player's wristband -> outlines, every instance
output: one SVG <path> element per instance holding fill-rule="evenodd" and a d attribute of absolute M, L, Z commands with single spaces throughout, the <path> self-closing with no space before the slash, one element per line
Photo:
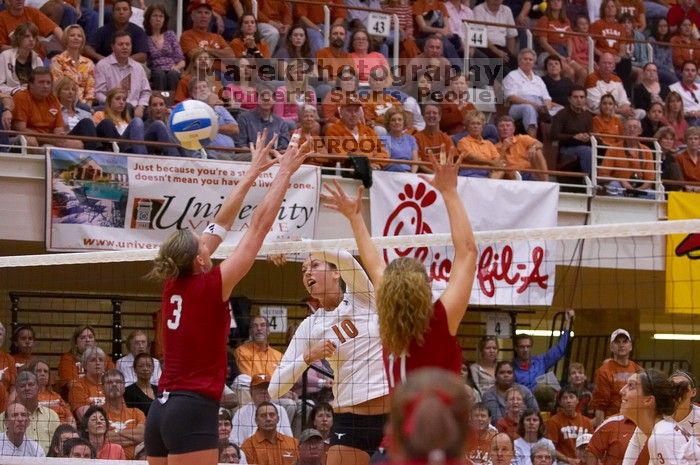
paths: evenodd
<path fill-rule="evenodd" d="M 227 229 L 215 223 L 211 223 L 205 228 L 204 232 L 213 235 L 220 237 L 222 241 L 225 240 L 227 233 L 228 233 Z"/>

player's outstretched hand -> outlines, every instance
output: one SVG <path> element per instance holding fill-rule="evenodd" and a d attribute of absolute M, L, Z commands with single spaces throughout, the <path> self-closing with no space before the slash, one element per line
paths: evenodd
<path fill-rule="evenodd" d="M 339 212 L 347 218 L 350 219 L 352 216 L 361 214 L 362 208 L 362 195 L 364 191 L 364 187 L 360 185 L 357 190 L 355 198 L 350 197 L 341 187 L 337 180 L 333 180 L 333 187 L 326 183 L 322 186 L 326 193 L 321 193 L 320 198 L 324 206 Z"/>
<path fill-rule="evenodd" d="M 262 133 L 257 133 L 256 144 L 250 143 L 251 157 L 251 163 L 249 169 L 250 173 L 256 177 L 265 171 L 271 166 L 277 162 L 276 156 L 273 156 L 272 149 L 275 145 L 277 141 L 277 134 L 274 135 L 268 143 L 264 143 L 267 138 L 268 130 L 266 127 Z"/>
<path fill-rule="evenodd" d="M 303 163 L 308 155 L 308 148 L 310 145 L 309 139 L 299 146 L 290 145 L 282 154 L 276 150 L 271 151 L 279 160 L 280 168 L 284 168 L 289 169 L 293 174 Z"/>
<path fill-rule="evenodd" d="M 456 149 L 453 148 L 448 155 L 441 160 L 437 160 L 434 154 L 429 154 L 429 158 L 433 169 L 433 176 L 419 175 L 423 180 L 442 193 L 452 189 L 456 189 L 459 169 L 463 156 L 456 153 Z"/>

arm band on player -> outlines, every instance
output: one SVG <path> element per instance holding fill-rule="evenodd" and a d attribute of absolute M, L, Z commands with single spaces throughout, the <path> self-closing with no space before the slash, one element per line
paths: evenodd
<path fill-rule="evenodd" d="M 211 223 L 205 228 L 204 232 L 213 235 L 220 237 L 222 241 L 225 240 L 226 236 L 228 232 L 227 229 L 215 223 Z"/>

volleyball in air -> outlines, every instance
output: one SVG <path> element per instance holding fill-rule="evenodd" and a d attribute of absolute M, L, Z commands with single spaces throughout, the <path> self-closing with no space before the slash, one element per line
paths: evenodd
<path fill-rule="evenodd" d="M 171 112 L 169 120 L 169 125 L 173 133 L 184 148 L 192 150 L 199 150 L 204 146 L 208 145 L 218 132 L 218 119 L 217 115 L 211 106 L 204 102 L 196 100 L 185 100 L 174 107 Z"/>

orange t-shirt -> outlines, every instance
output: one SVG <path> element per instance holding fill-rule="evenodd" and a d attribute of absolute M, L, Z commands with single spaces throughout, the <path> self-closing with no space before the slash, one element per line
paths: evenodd
<path fill-rule="evenodd" d="M 457 147 L 459 152 L 474 159 L 480 160 L 486 163 L 489 163 L 499 158 L 500 155 L 496 147 L 491 141 L 482 138 L 477 139 L 469 135 L 459 140 Z"/>
<path fill-rule="evenodd" d="M 446 153 L 449 153 L 449 151 L 454 145 L 449 135 L 442 131 L 429 131 L 425 129 L 414 134 L 417 143 L 419 159 L 423 161 L 429 161 L 428 154 L 432 153 L 437 156 L 440 154 L 442 145 L 444 145 Z"/>
<path fill-rule="evenodd" d="M 553 20 L 546 16 L 542 16 L 536 24 L 535 29 L 546 29 L 547 32 L 536 31 L 535 36 L 539 37 L 546 36 L 549 45 L 566 45 L 571 36 L 562 33 L 565 32 L 571 32 L 572 30 L 568 19 L 564 21 L 558 20 Z"/>
<path fill-rule="evenodd" d="M 601 114 L 596 114 L 592 120 L 592 132 L 596 133 L 614 135 L 622 135 L 624 130 L 623 124 L 621 118 L 615 115 L 609 116 L 605 116 Z M 618 138 L 610 137 L 600 137 L 602 144 L 608 146 L 618 145 L 623 142 Z"/>
<path fill-rule="evenodd" d="M 593 434 L 587 447 L 588 452 L 592 453 L 602 465 L 617 465 L 622 463 L 628 445 L 636 428 L 635 423 L 621 415 L 617 415 L 608 418 L 597 428 Z"/>
<path fill-rule="evenodd" d="M 553 442 L 557 451 L 570 458 L 576 458 L 576 439 L 581 435 L 593 432 L 593 426 L 591 420 L 577 412 L 573 417 L 566 416 L 562 411 L 550 417 L 545 426 L 546 432 L 545 436 Z"/>
<path fill-rule="evenodd" d="M 441 105 L 441 110 L 440 129 L 451 135 L 461 132 L 465 130 L 464 121 L 466 114 L 474 110 L 475 108 L 473 104 L 469 102 L 459 104 L 450 102 L 446 102 Z"/>
<path fill-rule="evenodd" d="M 328 152 L 335 155 L 346 155 L 354 153 L 367 156 L 373 158 L 389 158 L 389 155 L 373 129 L 368 126 L 359 124 L 358 127 L 357 139 L 352 133 L 340 120 L 338 122 L 327 125 L 326 130 L 326 140 Z"/>
<path fill-rule="evenodd" d="M 77 380 L 70 386 L 68 398 L 71 409 L 74 411 L 79 408 L 84 406 L 99 405 L 104 405 L 105 400 L 105 396 L 101 385 L 94 383 L 85 377 Z"/>
<path fill-rule="evenodd" d="M 496 427 L 500 433 L 506 433 L 514 442 L 519 436 L 518 432 L 517 434 L 518 423 L 506 415 L 501 418 L 496 422 Z"/>
<path fill-rule="evenodd" d="M 343 68 L 348 67 L 354 70 L 354 61 L 350 54 L 344 51 L 336 53 L 328 46 L 317 51 L 316 56 L 319 76 L 322 75 L 321 70 L 327 70 L 329 75 L 330 79 L 334 80 Z"/>
<path fill-rule="evenodd" d="M 592 395 L 590 407 L 595 410 L 603 410 L 605 418 L 606 417 L 616 414 L 620 411 L 621 399 L 620 391 L 625 385 L 629 377 L 633 374 L 642 371 L 641 367 L 633 361 L 629 361 L 628 365 L 624 366 L 612 359 L 607 359 L 595 373 L 594 382 L 595 386 Z"/>
<path fill-rule="evenodd" d="M 59 26 L 38 9 L 29 6 L 25 6 L 20 16 L 14 16 L 7 10 L 0 12 L 0 45 L 11 45 L 11 37 L 16 27 L 23 23 L 31 23 L 37 26 L 40 36 L 47 37 Z M 43 59 L 46 55 L 40 40 L 37 40 L 34 49 Z"/>
<path fill-rule="evenodd" d="M 314 5 L 303 3 L 297 3 L 296 5 L 295 18 L 305 17 L 315 24 L 319 25 L 324 23 L 324 14 L 323 7 L 319 5 Z M 331 25 L 338 19 L 345 19 L 347 13 L 342 0 L 326 0 L 324 3 L 331 9 Z"/>
<path fill-rule="evenodd" d="M 445 6 L 443 2 L 439 0 L 417 0 L 413 5 L 413 16 L 422 16 L 426 13 L 435 10 L 439 10 L 442 14 L 445 21 L 446 22 L 449 15 Z M 453 33 L 456 31 L 452 31 Z"/>
<path fill-rule="evenodd" d="M 262 350 L 253 342 L 246 342 L 235 349 L 234 353 L 238 369 L 241 374 L 245 374 L 252 377 L 258 374 L 265 374 L 270 378 L 279 365 L 282 358 L 282 353 L 270 346 Z"/>
<path fill-rule="evenodd" d="M 363 103 L 363 110 L 366 124 L 372 122 L 381 126 L 384 126 L 384 115 L 391 107 L 402 107 L 401 102 L 392 95 L 379 92 L 377 93 L 371 92 Z"/>
<path fill-rule="evenodd" d="M 222 36 L 218 34 L 204 31 L 198 31 L 190 29 L 183 32 L 180 38 L 180 45 L 184 54 L 188 56 L 192 51 L 205 48 L 224 49 L 229 46 Z"/>
<path fill-rule="evenodd" d="M 639 178 L 650 182 L 654 181 L 654 163 L 652 154 L 646 146 L 637 143 L 629 147 L 635 149 L 646 149 L 646 151 L 630 150 L 625 150 L 620 144 L 619 148 L 611 148 L 606 151 L 602 164 L 598 169 L 599 176 L 607 176 L 622 179 L 630 179 L 633 174 L 637 174 Z"/>
<path fill-rule="evenodd" d="M 627 13 L 631 15 L 635 20 L 636 27 L 640 25 L 640 18 L 645 16 L 645 6 L 643 0 L 619 0 L 620 9 L 618 12 L 618 16 Z"/>
<path fill-rule="evenodd" d="M 53 133 L 56 128 L 64 129 L 64 122 L 61 111 L 61 106 L 56 96 L 52 94 L 45 98 L 40 100 L 33 97 L 27 88 L 14 94 L 13 99 L 14 103 L 13 120 L 26 123 L 27 130 L 45 133 Z"/>
<path fill-rule="evenodd" d="M 13 356 L 3 351 L 0 351 L 0 379 L 8 391 L 15 381 L 17 373 L 15 360 Z"/>
<path fill-rule="evenodd" d="M 240 58 L 244 56 L 247 50 L 241 38 L 235 38 L 230 42 L 230 48 L 233 50 L 235 57 Z M 269 48 L 265 42 L 257 42 L 256 46 L 264 58 L 270 58 L 270 53 Z"/>
<path fill-rule="evenodd" d="M 489 429 L 482 435 L 481 435 L 470 428 L 467 440 L 467 449 L 466 458 L 471 461 L 475 465 L 489 465 L 492 463 L 490 458 L 491 442 L 493 438 L 497 433 L 491 429 Z"/>
<path fill-rule="evenodd" d="M 517 170 L 531 168 L 531 164 L 529 154 L 529 150 L 535 145 L 541 145 L 541 143 L 537 140 L 528 135 L 515 135 L 513 138 L 513 144 L 505 151 L 506 167 Z M 500 142 L 495 145 L 499 153 L 503 144 L 503 143 Z"/>
<path fill-rule="evenodd" d="M 590 33 L 593 35 L 601 35 L 606 37 L 604 38 L 595 38 L 595 48 L 599 50 L 602 53 L 607 52 L 616 55 L 620 54 L 621 41 L 628 38 L 628 35 L 625 30 L 623 25 L 617 22 L 610 22 L 603 19 L 599 19 L 592 24 L 590 28 Z"/>
<path fill-rule="evenodd" d="M 694 182 L 700 182 L 700 154 L 698 154 L 695 161 L 691 158 L 687 151 L 685 151 L 675 157 L 682 171 L 684 180 Z"/>
<path fill-rule="evenodd" d="M 58 367 L 59 381 L 55 383 L 58 388 L 68 384 L 72 381 L 81 378 L 84 374 L 80 363 L 77 359 L 70 351 L 61 356 Z M 110 355 L 105 355 L 105 371 L 115 367 Z"/>
<path fill-rule="evenodd" d="M 38 405 L 50 408 L 56 412 L 62 424 L 63 423 L 69 423 L 72 421 L 73 417 L 71 410 L 58 393 L 44 389 L 38 395 Z"/>
<path fill-rule="evenodd" d="M 145 415 L 140 409 L 127 407 L 126 404 L 122 404 L 122 408 L 117 411 L 105 408 L 110 424 L 110 431 L 115 431 L 119 432 L 125 430 L 132 430 L 136 428 L 140 425 L 145 425 L 146 419 Z M 134 459 L 135 453 L 135 445 L 129 446 L 122 446 L 127 460 L 131 460 Z"/>
<path fill-rule="evenodd" d="M 259 465 L 291 465 L 297 461 L 298 457 L 298 441 L 294 438 L 277 432 L 274 444 L 264 438 L 260 432 L 256 431 L 253 435 L 248 438 L 242 443 L 241 448 L 245 454 L 247 462 Z"/>
<path fill-rule="evenodd" d="M 683 63 L 687 61 L 693 61 L 696 65 L 700 65 L 700 41 L 696 39 L 692 38 L 687 39 L 677 35 L 671 38 L 670 42 L 672 45 L 672 56 L 674 68 L 681 69 Z"/>

